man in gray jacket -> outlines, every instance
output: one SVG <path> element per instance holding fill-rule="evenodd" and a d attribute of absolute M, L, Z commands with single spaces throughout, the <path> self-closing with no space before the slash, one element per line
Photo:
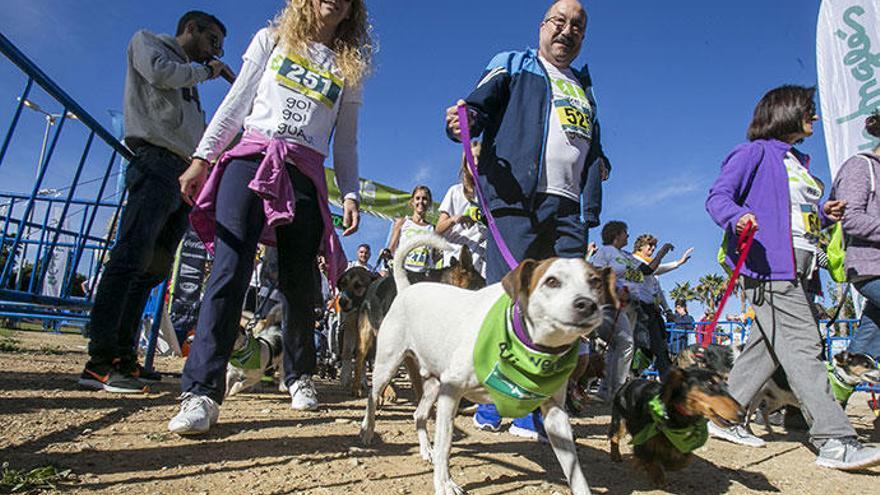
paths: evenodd
<path fill-rule="evenodd" d="M 125 177 L 129 195 L 120 227 L 118 240 L 113 248 L 97 289 L 90 324 L 89 360 L 79 379 L 80 385 L 120 393 L 135 393 L 145 391 L 147 382 L 158 381 L 160 375 L 146 372 L 138 363 L 134 343 L 142 312 L 151 289 L 169 275 L 176 249 L 188 225 L 189 207 L 180 197 L 178 178 L 189 165 L 190 157 L 205 129 L 205 118 L 196 87 L 198 83 L 217 77 L 229 67 L 214 58 L 222 55 L 226 28 L 215 16 L 199 11 L 190 11 L 180 18 L 175 36 L 139 30 L 131 39 L 127 53 L 127 73 L 124 96 L 125 143 L 134 153 Z"/>

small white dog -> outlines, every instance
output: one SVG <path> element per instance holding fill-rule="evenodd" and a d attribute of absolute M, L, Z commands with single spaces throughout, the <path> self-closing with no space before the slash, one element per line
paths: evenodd
<path fill-rule="evenodd" d="M 394 266 L 399 292 L 381 326 L 378 336 L 372 386 L 361 430 L 362 441 L 369 446 L 373 436 L 377 403 L 381 392 L 395 374 L 404 356 L 413 356 L 418 363 L 424 381 L 424 394 L 414 414 L 422 458 L 434 463 L 434 488 L 436 494 L 460 494 L 464 492 L 450 479 L 448 464 L 451 447 L 453 419 L 462 396 L 476 403 L 492 403 L 490 394 L 498 394 L 499 376 L 495 374 L 502 361 L 512 362 L 502 346 L 493 354 L 497 367 L 484 381 L 493 385 L 491 391 L 480 382 L 475 364 L 475 350 L 485 318 L 506 294 L 520 309 L 506 312 L 521 322 L 514 337 L 532 349 L 539 349 L 549 357 L 573 354 L 576 360 L 578 338 L 591 334 L 602 321 L 602 305 L 616 305 L 614 273 L 609 269 L 598 270 L 581 259 L 564 259 L 555 258 L 540 262 L 525 260 L 499 284 L 494 284 L 476 292 L 434 283 L 420 283 L 408 288 L 402 267 Z M 502 388 L 539 400 L 551 446 L 562 467 L 573 493 L 580 495 L 589 494 L 589 486 L 580 466 L 568 416 L 564 409 L 568 369 L 559 386 L 546 395 L 508 384 L 506 375 L 499 375 Z M 437 409 L 433 453 L 427 435 L 426 422 L 435 400 Z"/>
<path fill-rule="evenodd" d="M 241 332 L 236 342 L 233 356 L 227 367 L 226 382 L 226 396 L 232 396 L 249 389 L 260 382 L 267 370 L 272 369 L 280 372 L 282 364 L 282 353 L 283 347 L 281 326 L 283 318 L 283 304 L 277 304 L 268 314 L 261 324 L 264 328 L 253 335 L 247 332 Z"/>

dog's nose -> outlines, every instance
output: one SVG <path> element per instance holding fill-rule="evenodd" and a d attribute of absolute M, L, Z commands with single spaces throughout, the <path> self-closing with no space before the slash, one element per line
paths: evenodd
<path fill-rule="evenodd" d="M 598 308 L 598 306 L 596 302 L 590 299 L 584 297 L 580 297 L 574 300 L 573 306 L 578 315 L 582 317 L 587 317 L 593 314 Z"/>

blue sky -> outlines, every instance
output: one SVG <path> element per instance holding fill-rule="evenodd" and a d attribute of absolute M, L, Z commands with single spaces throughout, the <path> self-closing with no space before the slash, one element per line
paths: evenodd
<path fill-rule="evenodd" d="M 783 83 L 816 85 L 815 34 L 819 0 L 741 0 L 734 2 L 683 0 L 669 2 L 616 0 L 585 2 L 590 17 L 583 51 L 577 63 L 589 62 L 594 79 L 605 148 L 615 168 L 606 186 L 603 220 L 618 219 L 629 223 L 631 238 L 647 231 L 676 245 L 675 256 L 691 245 L 697 249 L 689 265 L 662 277 L 664 288 L 718 269 L 714 259 L 721 235 L 702 207 L 708 189 L 729 149 L 743 140 L 753 107 L 764 92 Z M 444 136 L 443 109 L 472 89 L 486 63 L 498 51 L 536 46 L 539 22 L 549 2 L 532 0 L 448 0 L 441 2 L 374 0 L 368 4 L 379 46 L 374 76 L 367 81 L 360 133 L 361 175 L 407 191 L 420 182 L 430 186 L 437 201 L 456 180 L 460 148 Z M 215 13 L 229 27 L 224 60 L 237 70 L 251 35 L 265 24 L 284 3 L 279 0 L 231 1 L 1 0 L 0 30 L 100 121 L 110 127 L 109 109 L 121 109 L 127 40 L 139 28 L 172 33 L 179 15 L 192 8 Z M 36 114 L 24 114 L 15 147 L 0 170 L 0 190 L 30 190 L 44 122 Z M 25 80 L 4 61 L 0 65 L 0 122 L 8 122 Z M 385 243 L 390 223 L 368 217 L 359 233 L 343 241 L 349 254 L 360 241 L 377 248 Z M 829 174 L 821 126 L 801 148 L 813 156 L 812 168 L 828 184 Z M 213 113 L 229 86 L 218 79 L 201 86 L 203 105 Z M 50 100 L 38 93 L 33 98 L 54 112 Z M 70 139 L 82 130 L 69 122 Z M 65 182 L 62 173 L 50 181 Z"/>

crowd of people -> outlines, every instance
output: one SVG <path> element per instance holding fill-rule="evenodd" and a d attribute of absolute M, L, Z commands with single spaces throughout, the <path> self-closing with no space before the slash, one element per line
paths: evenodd
<path fill-rule="evenodd" d="M 276 246 L 279 299 L 284 306 L 283 382 L 295 410 L 314 410 L 319 404 L 314 384 L 316 303 L 320 306 L 322 278 L 330 289 L 346 269 L 357 267 L 387 275 L 387 260 L 409 237 L 432 232 L 445 237 L 456 249 L 441 256 L 427 248 L 410 251 L 404 265 L 411 282 L 423 281 L 430 270 L 447 263 L 466 245 L 487 284 L 496 284 L 523 259 L 582 258 L 615 271 L 620 309 L 610 308 L 598 336 L 608 344 L 607 366 L 598 397 L 608 401 L 630 376 L 636 350 L 652 358 L 661 377 L 671 366 L 666 323 L 686 328 L 694 323 L 683 300 L 669 308 L 658 277 L 687 263 L 692 250 L 664 263 L 672 247 L 649 232 L 638 236 L 630 249 L 628 225 L 615 219 L 602 225 L 600 247 L 588 243 L 588 230 L 600 226 L 603 181 L 609 178 L 612 164 L 603 147 L 589 68 L 572 66 L 584 41 L 588 14 L 578 0 L 553 0 L 540 23 L 538 49 L 502 52 L 492 58 L 471 93 L 445 111 L 448 138 L 460 143 L 463 129 L 480 141 L 469 142 L 478 168 L 477 176 L 463 157 L 458 182 L 445 193 L 435 225 L 427 216 L 433 201 L 429 187 L 416 185 L 410 199 L 411 214 L 393 223 L 389 243 L 372 266 L 370 245 L 360 244 L 354 260 L 348 263 L 332 224 L 323 164 L 331 152 L 342 204 L 345 237 L 359 228 L 358 118 L 373 51 L 365 0 L 288 0 L 279 14 L 251 40 L 234 84 L 207 126 L 196 86 L 229 70 L 215 58 L 222 53 L 227 29 L 218 18 L 198 10 L 181 16 L 175 36 L 140 31 L 130 40 L 125 95 L 126 144 L 135 154 L 126 175 L 129 197 L 117 241 L 96 292 L 88 357 L 79 383 L 112 392 L 140 392 L 158 376 L 139 365 L 132 342 L 149 290 L 169 273 L 175 249 L 190 222 L 214 256 L 193 341 L 181 381 L 181 406 L 167 427 L 181 435 L 205 433 L 217 422 L 225 391 L 224 375 L 238 334 L 240 317 L 259 244 Z M 822 227 L 840 221 L 848 240 L 846 266 L 849 279 L 868 300 L 852 349 L 880 358 L 880 207 L 874 189 L 880 161 L 876 150 L 847 160 L 824 202 L 824 185 L 808 171 L 809 159 L 794 146 L 811 136 L 816 118 L 813 89 L 787 85 L 767 92 L 757 105 L 746 142 L 731 151 L 709 193 L 705 208 L 726 235 L 725 264 L 731 268 L 737 260 L 737 236 L 748 228 L 758 231 L 742 272 L 747 295 L 755 312 L 753 330 L 729 377 L 731 394 L 747 405 L 778 366 L 786 370 L 793 389 L 814 420 L 810 433 L 821 465 L 844 470 L 880 463 L 880 450 L 862 445 L 826 381 L 814 308 Z M 711 434 L 743 445 L 760 446 L 764 442 L 739 425 L 727 428 L 712 424 Z M 510 432 L 537 440 L 544 436 L 539 411 L 514 420 Z M 480 404 L 473 418 L 478 429 L 499 430 L 502 419 L 492 404 Z M 880 137 L 880 116 L 868 118 L 867 133 Z M 585 341 L 580 350 L 582 366 L 591 350 Z"/>

